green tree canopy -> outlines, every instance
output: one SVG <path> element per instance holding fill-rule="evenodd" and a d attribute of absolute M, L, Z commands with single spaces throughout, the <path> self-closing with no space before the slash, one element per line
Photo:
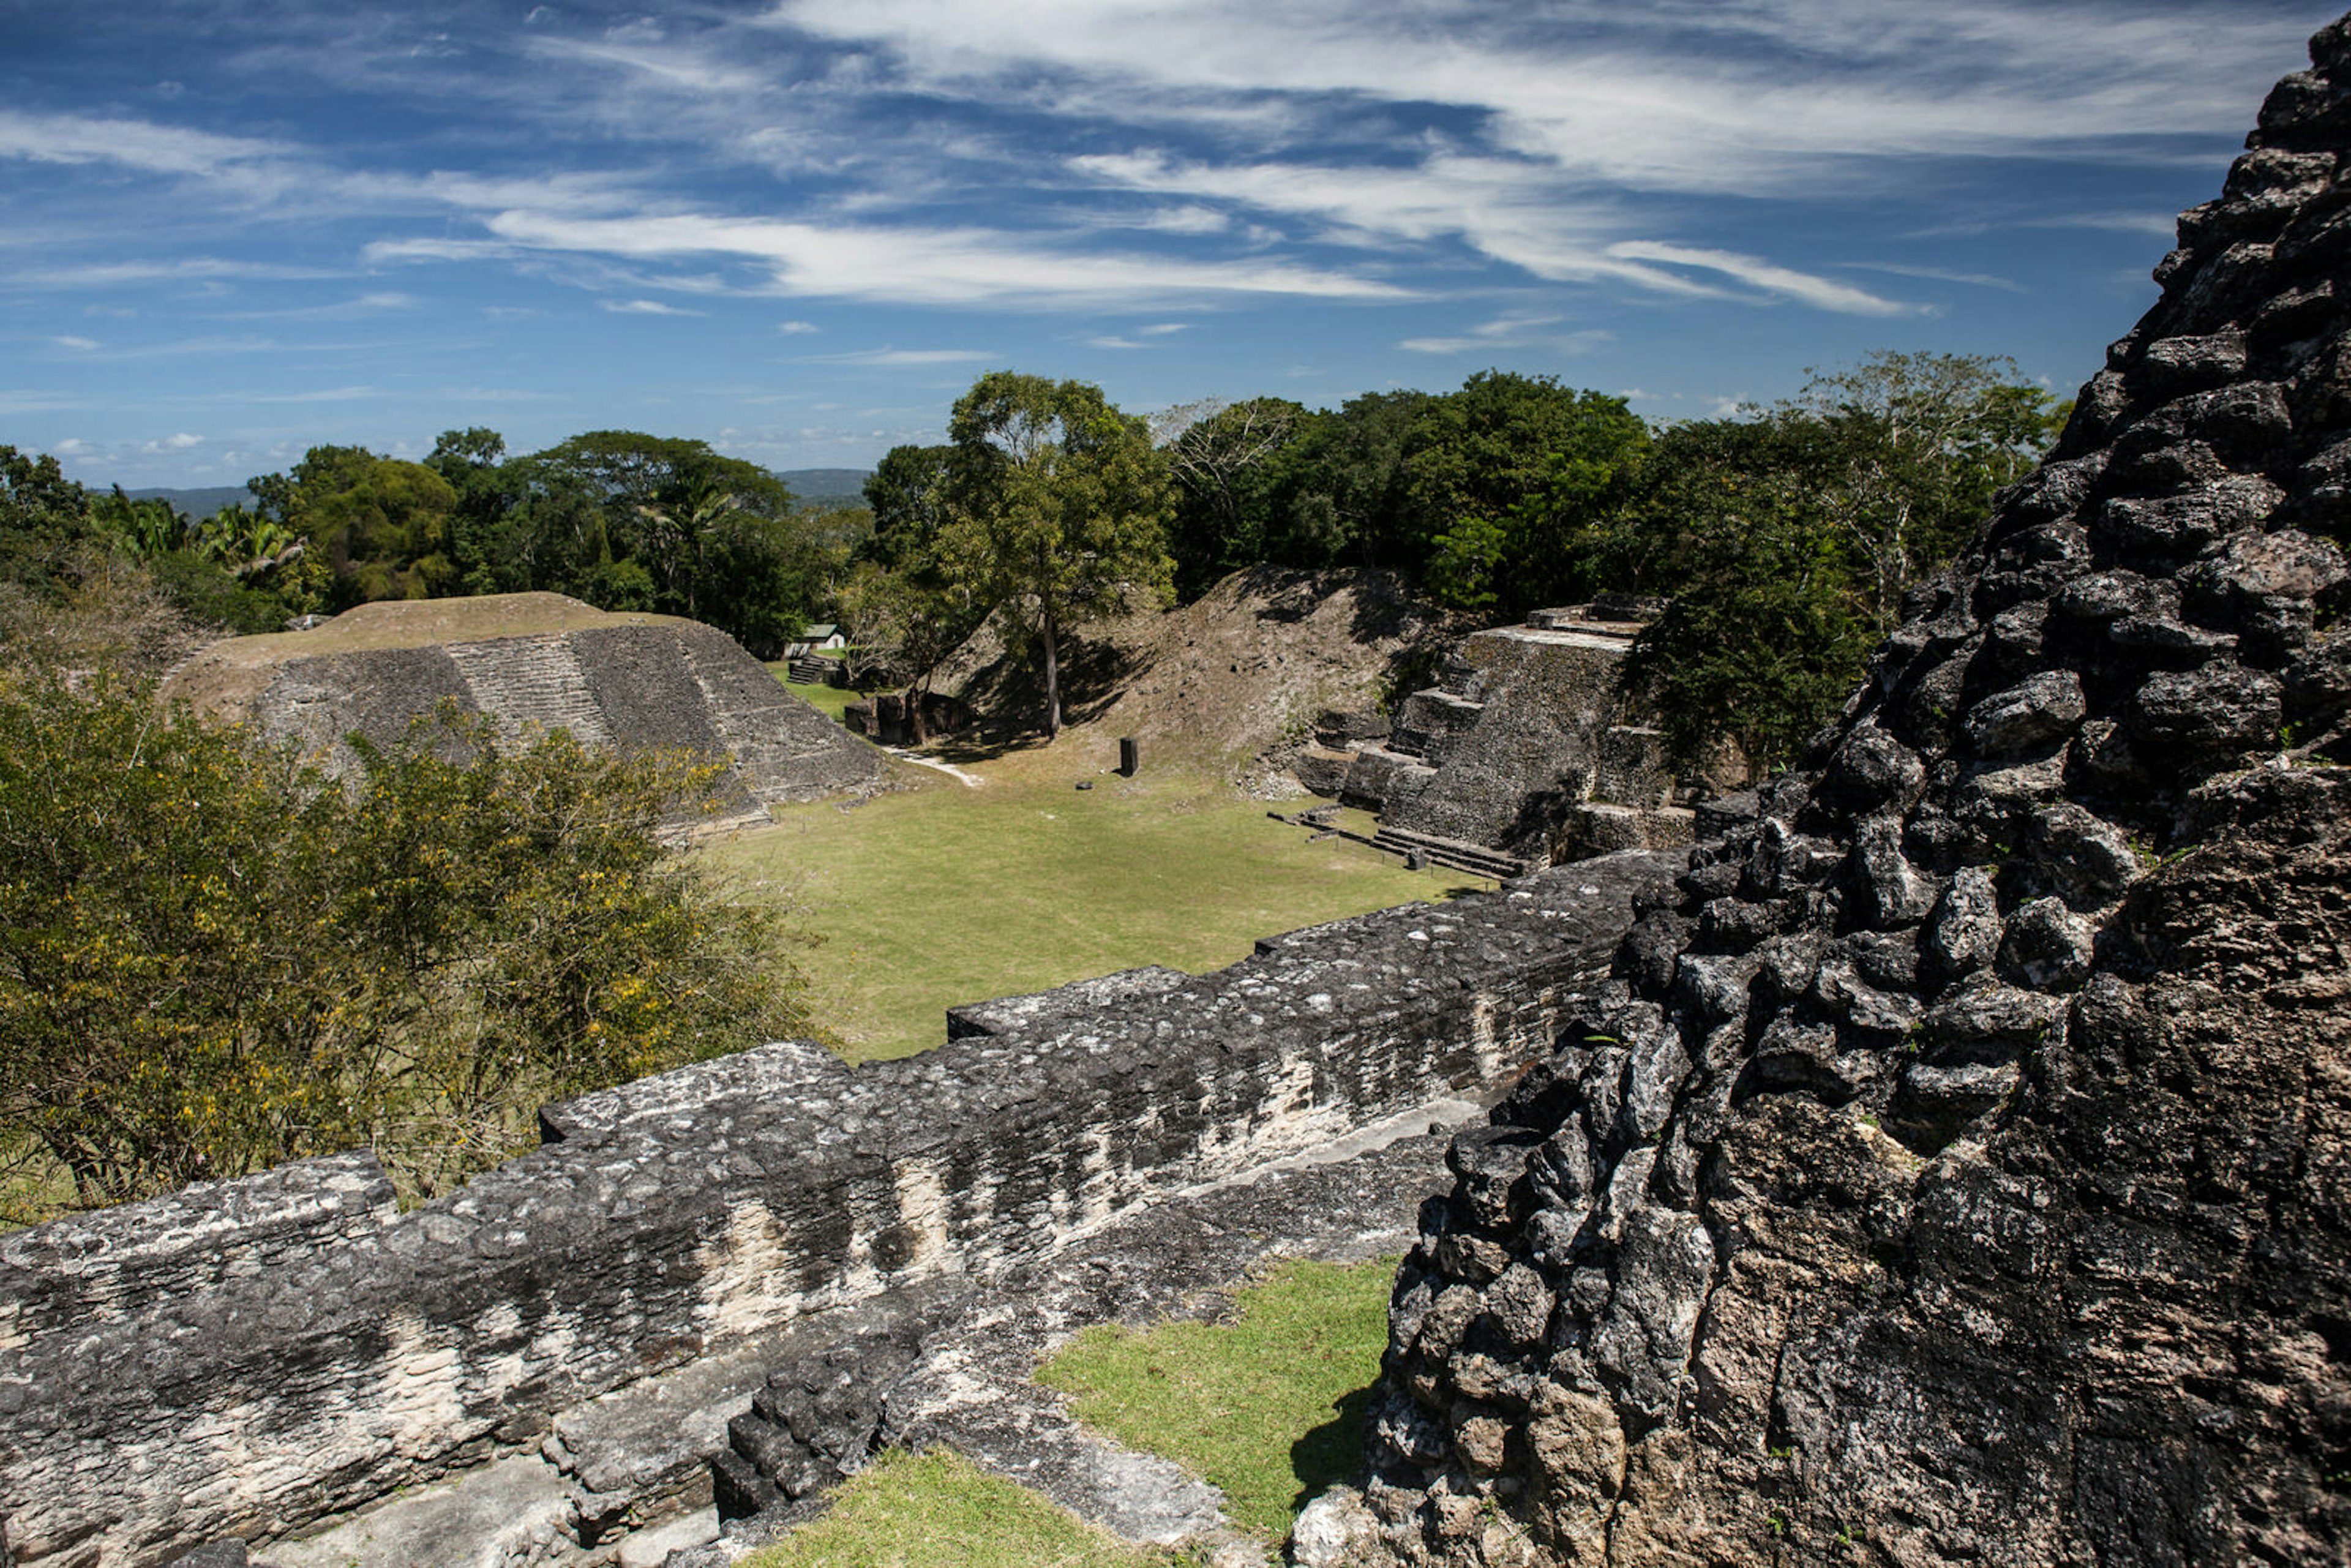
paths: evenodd
<path fill-rule="evenodd" d="M 452 520 L 459 500 L 454 488 L 434 468 L 388 457 L 360 467 L 337 469 L 340 487 L 306 496 L 305 507 L 311 538 L 325 549 L 335 574 L 338 601 L 351 603 L 393 599 L 423 599 L 456 591 L 460 575 L 451 554 Z"/>
<path fill-rule="evenodd" d="M 1434 597 L 1451 607 L 1518 612 L 1559 600 L 1569 587 L 1568 543 L 1594 521 L 1622 475 L 1648 444 L 1648 427 L 1616 396 L 1563 387 L 1555 378 L 1489 371 L 1471 376 L 1458 392 L 1426 401 L 1405 433 L 1402 455 L 1404 523 Z"/>
<path fill-rule="evenodd" d="M 1293 401 L 1259 396 L 1230 403 L 1218 399 L 1176 408 L 1159 417 L 1161 441 L 1176 488 L 1170 525 L 1170 543 L 1179 595 L 1195 598 L 1228 572 L 1273 558 L 1287 542 L 1277 524 L 1275 491 L 1282 472 L 1276 459 L 1301 432 L 1308 412 Z"/>
<path fill-rule="evenodd" d="M 957 452 L 954 446 L 905 444 L 887 452 L 863 486 L 872 526 L 858 549 L 859 559 L 837 595 L 839 614 L 850 639 L 853 672 L 862 685 L 879 679 L 904 691 L 914 738 L 922 741 L 925 718 L 921 698 L 937 668 L 977 631 L 990 607 L 972 582 L 953 578 L 941 549 L 953 517 Z"/>
<path fill-rule="evenodd" d="M 67 478 L 53 455 L 23 453 L 12 445 L 0 444 L 0 581 L 45 600 L 57 599 L 78 575 L 75 557 L 93 541 L 94 531 L 89 497 L 80 485 Z"/>
<path fill-rule="evenodd" d="M 2045 392 L 2011 381 L 2012 363 L 1974 357 L 1881 353 L 1853 371 L 1814 376 L 1799 398 L 1744 418 L 1673 426 L 1657 436 L 1615 510 L 1576 538 L 1570 567 L 1596 586 L 1673 594 L 1672 606 L 1641 637 L 1626 673 L 1660 712 L 1675 754 L 1694 764 L 1728 738 L 1762 772 L 1783 767 L 1857 684 L 1867 652 L 1897 618 L 1902 594 L 1950 559 L 1987 514 L 1993 491 L 2027 471 L 2056 433 L 2057 414 Z"/>
<path fill-rule="evenodd" d="M 1272 461 L 1268 484 L 1267 559 L 1316 569 L 1343 563 L 1417 572 L 1421 563 L 1402 526 L 1405 434 L 1428 402 L 1429 393 L 1408 391 L 1364 393 L 1329 412 L 1306 416 L 1292 441 Z"/>
<path fill-rule="evenodd" d="M 1170 491 L 1166 465 L 1142 421 L 1121 413 L 1092 384 L 1001 371 L 984 375 L 955 406 L 949 426 L 956 455 L 952 519 L 942 532 L 939 557 L 948 580 L 984 604 L 1013 607 L 1041 641 L 1046 688 L 1045 728 L 1050 739 L 1062 724 L 1058 641 L 1063 630 L 1110 608 L 1115 591 L 1129 586 L 1163 595 L 1172 570 L 1164 547 Z"/>

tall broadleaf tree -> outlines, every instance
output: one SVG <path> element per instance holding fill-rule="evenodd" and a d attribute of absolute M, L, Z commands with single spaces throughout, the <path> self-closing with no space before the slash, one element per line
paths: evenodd
<path fill-rule="evenodd" d="M 840 615 L 850 638 L 852 674 L 861 685 L 876 677 L 902 688 L 912 738 L 919 745 L 926 738 L 926 697 L 934 674 L 978 627 L 989 608 L 969 583 L 952 580 L 942 558 L 942 540 L 949 522 L 956 455 L 952 446 L 906 444 L 888 452 L 863 485 L 872 527 L 858 549 L 859 559 L 836 596 Z"/>
<path fill-rule="evenodd" d="M 984 375 L 955 406 L 948 428 L 956 455 L 951 519 L 942 532 L 940 558 L 949 579 L 986 603 L 1014 608 L 1016 627 L 1034 633 L 1041 644 L 1046 692 L 1045 729 L 1050 741 L 1062 727 L 1059 647 L 1064 631 L 1110 609 L 1119 590 L 1134 588 L 1164 600 L 1173 573 L 1165 541 L 1171 500 L 1168 470 L 1143 420 L 1121 413 L 1093 384 L 1002 371 Z"/>

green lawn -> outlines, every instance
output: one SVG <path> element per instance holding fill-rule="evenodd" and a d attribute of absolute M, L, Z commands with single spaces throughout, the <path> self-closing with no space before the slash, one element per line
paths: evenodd
<path fill-rule="evenodd" d="M 1162 1568 L 1183 1560 L 1169 1552 L 1129 1546 L 1062 1510 L 1034 1490 L 985 1473 L 953 1453 L 936 1451 L 917 1455 L 895 1450 L 842 1485 L 827 1513 L 746 1560 L 741 1568 Z"/>
<path fill-rule="evenodd" d="M 1075 1414 L 1129 1447 L 1169 1458 L 1225 1491 L 1230 1519 L 1274 1545 L 1285 1538 L 1301 1507 L 1330 1484 L 1360 1475 L 1364 1408 L 1385 1344 L 1387 1299 L 1397 1260 L 1384 1258 L 1349 1268 L 1292 1260 L 1238 1294 L 1229 1323 L 1170 1322 L 1139 1332 L 1104 1325 L 1085 1330 L 1040 1369 L 1040 1382 L 1069 1393 Z M 1130 1547 L 1091 1527 L 1028 1489 L 985 1473 L 952 1453 L 891 1453 L 842 1486 L 827 1513 L 745 1562 L 746 1568 L 1165 1568 L 1196 1561 L 1196 1554 Z"/>
<path fill-rule="evenodd" d="M 861 694 L 848 687 L 825 685 L 807 685 L 789 680 L 785 674 L 786 665 L 778 661 L 766 666 L 790 693 L 838 722 L 841 720 L 843 710 L 849 704 L 861 700 Z"/>
<path fill-rule="evenodd" d="M 1277 1543 L 1286 1537 L 1301 1508 L 1331 1484 L 1357 1476 L 1362 1465 L 1364 1412 L 1387 1337 L 1387 1305 L 1398 1260 L 1387 1257 L 1348 1268 L 1298 1260 L 1283 1263 L 1263 1282 L 1240 1291 L 1230 1323 L 1172 1322 L 1140 1333 L 1108 1324 L 1087 1328 L 1040 1370 L 1039 1381 L 1070 1394 L 1074 1414 L 1130 1447 L 1170 1458 L 1225 1491 L 1230 1519 Z"/>
<path fill-rule="evenodd" d="M 1030 991 L 1149 963 L 1205 974 L 1249 955 L 1255 938 L 1394 904 L 1492 885 L 1451 871 L 1405 872 L 1397 859 L 1336 837 L 1310 844 L 1306 831 L 1267 820 L 1266 807 L 1198 775 L 1146 772 L 1134 780 L 1086 772 L 1094 788 L 1079 791 L 1076 747 L 1031 747 L 965 766 L 985 783 L 973 789 L 935 772 L 903 766 L 908 787 L 846 810 L 837 801 L 781 809 L 776 825 L 716 841 L 703 852 L 754 894 L 797 905 L 800 918 L 827 939 L 810 956 L 822 1014 L 853 1061 L 908 1054 L 942 1043 L 946 1007 Z"/>

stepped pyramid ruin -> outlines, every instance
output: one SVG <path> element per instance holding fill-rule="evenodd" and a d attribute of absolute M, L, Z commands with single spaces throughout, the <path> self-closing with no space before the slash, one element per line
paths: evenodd
<path fill-rule="evenodd" d="M 1431 1200 L 1396 1286 L 1366 1491 L 1329 1496 L 1301 1526 L 1301 1563 L 2336 1563 L 2351 1558 L 2351 17 L 2313 40 L 2314 68 L 2279 82 L 2218 201 L 2184 214 L 2158 306 L 2108 353 L 2047 465 L 2009 492 L 1954 571 L 1917 595 L 1840 722 L 1799 770 L 1763 790 L 1758 821 L 1695 852 L 1675 895 L 1649 907 L 1619 950 L 1614 982 L 1482 1127 L 1454 1141 L 1450 1196 Z"/>
<path fill-rule="evenodd" d="M 443 702 L 493 716 L 513 733 L 564 728 L 585 746 L 684 748 L 728 761 L 721 803 L 737 818 L 763 818 L 767 805 L 869 787 L 879 778 L 880 754 L 790 695 L 730 637 L 710 626 L 668 616 L 608 613 L 555 593 L 523 593 L 451 601 L 391 601 L 360 606 L 311 631 L 234 639 L 208 647 L 172 674 L 164 694 L 255 722 L 266 735 L 292 740 L 337 768 L 350 766 L 350 734 L 386 746 Z"/>
<path fill-rule="evenodd" d="M 1330 711 L 1291 767 L 1308 790 L 1380 814 L 1377 847 L 1499 879 L 1593 854 L 1687 844 L 1696 815 L 1678 788 L 1659 731 L 1629 705 L 1620 690 L 1620 668 L 1655 601 L 1618 596 L 1593 603 L 1533 612 L 1523 624 L 1472 632 L 1446 656 L 1437 684 L 1406 695 L 1391 722 L 1374 714 Z M 1743 783 L 1743 770 L 1724 769 L 1722 782 Z"/>

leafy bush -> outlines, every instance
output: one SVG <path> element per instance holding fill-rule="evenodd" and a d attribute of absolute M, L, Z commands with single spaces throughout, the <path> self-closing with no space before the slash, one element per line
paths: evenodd
<path fill-rule="evenodd" d="M 40 671 L 0 675 L 0 1122 L 68 1174 L 75 1205 L 110 1204 L 311 1154 L 373 1145 L 407 1196 L 429 1195 L 528 1145 L 538 1103 L 802 1030 L 801 979 L 777 957 L 775 919 L 729 904 L 700 869 L 664 852 L 658 830 L 710 781 L 690 759 L 590 753 L 561 731 L 517 744 L 483 718 L 444 711 L 339 782 L 248 731 L 158 706 L 151 685 L 102 672 L 76 683 Z"/>

